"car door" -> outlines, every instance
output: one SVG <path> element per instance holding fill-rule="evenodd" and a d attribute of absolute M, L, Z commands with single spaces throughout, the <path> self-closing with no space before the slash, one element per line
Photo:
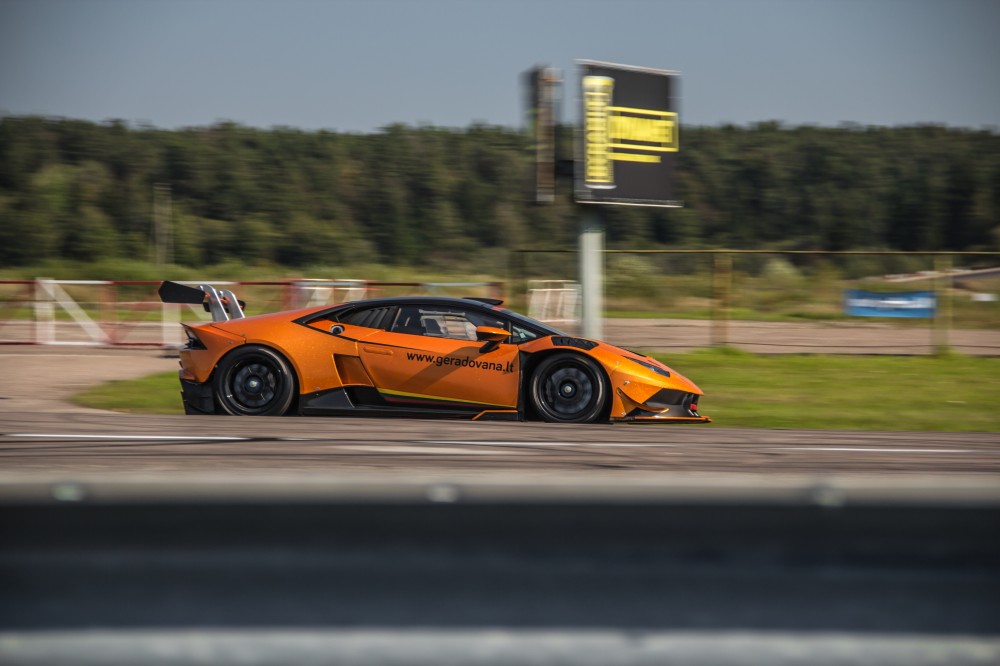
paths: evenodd
<path fill-rule="evenodd" d="M 484 342 L 477 340 L 475 328 L 483 325 L 506 328 L 501 317 L 469 308 L 428 303 L 400 306 L 393 324 L 358 343 L 359 354 L 365 367 L 383 398 L 395 405 L 416 408 L 480 411 L 492 408 L 515 409 L 518 401 L 519 375 L 518 347 L 514 344 L 502 343 L 483 353 Z"/>

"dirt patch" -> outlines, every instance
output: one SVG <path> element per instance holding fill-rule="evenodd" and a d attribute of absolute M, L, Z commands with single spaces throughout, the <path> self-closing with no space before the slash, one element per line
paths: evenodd
<path fill-rule="evenodd" d="M 157 349 L 19 346 L 15 347 L 0 347 L 0 370 L 6 380 L 0 390 L 0 412 L 34 413 L 39 412 L 95 412 L 99 411 L 73 405 L 69 401 L 71 396 L 89 387 L 113 380 L 137 378 L 178 368 L 177 352 Z"/>
<path fill-rule="evenodd" d="M 612 319 L 605 322 L 604 339 L 616 345 L 654 351 L 686 351 L 710 346 L 714 343 L 723 343 L 755 353 L 807 353 L 908 355 L 933 353 L 939 344 L 945 344 L 957 352 L 972 355 L 1000 355 L 1000 330 L 954 330 L 944 333 L 925 326 L 898 326 L 888 323 L 828 322 L 792 322 L 722 321 L 673 319 Z"/>

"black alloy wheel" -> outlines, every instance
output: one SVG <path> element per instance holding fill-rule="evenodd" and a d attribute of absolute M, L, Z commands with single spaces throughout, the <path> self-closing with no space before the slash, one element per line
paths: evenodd
<path fill-rule="evenodd" d="M 533 406 L 540 417 L 546 421 L 568 423 L 588 423 L 598 420 L 604 413 L 609 391 L 608 383 L 596 362 L 587 357 L 572 353 L 558 353 L 543 360 L 533 373 L 530 382 L 530 392 Z"/>
<path fill-rule="evenodd" d="M 295 393 L 295 379 L 288 362 L 278 353 L 265 347 L 251 345 L 238 348 L 225 357 L 216 369 L 214 386 L 217 403 L 224 413 L 232 415 L 279 416 L 287 412 L 293 401 Z"/>

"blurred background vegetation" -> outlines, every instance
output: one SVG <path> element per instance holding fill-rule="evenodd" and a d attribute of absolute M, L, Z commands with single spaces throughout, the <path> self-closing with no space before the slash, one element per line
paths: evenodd
<path fill-rule="evenodd" d="M 52 267 L 51 275 L 85 264 L 101 267 L 100 278 L 143 278 L 152 258 L 154 185 L 170 186 L 173 262 L 178 268 L 229 265 L 245 279 L 314 267 L 356 267 L 383 267 L 452 274 L 504 275 L 510 250 L 520 248 L 574 248 L 577 216 L 569 181 L 563 183 L 554 206 L 531 204 L 532 152 L 523 131 L 477 124 L 464 129 L 394 125 L 372 134 L 249 128 L 230 123 L 171 131 L 113 121 L 101 124 L 77 120 L 10 116 L 0 118 L 0 263 L 7 278 L 19 267 Z M 764 123 L 746 127 L 685 127 L 678 185 L 684 209 L 604 207 L 608 248 L 664 248 L 970 250 L 1000 250 L 1000 133 L 935 126 L 817 128 Z M 835 270 L 849 276 L 927 268 L 898 258 L 839 258 L 803 265 L 761 257 L 745 269 L 793 291 L 806 273 Z M 618 257 L 609 264 L 609 289 L 641 290 L 647 275 L 679 274 L 691 269 L 676 258 L 668 268 L 641 257 Z M 562 151 L 569 158 L 572 128 L 560 127 Z M 552 256 L 545 261 L 570 265 L 574 258 Z"/>

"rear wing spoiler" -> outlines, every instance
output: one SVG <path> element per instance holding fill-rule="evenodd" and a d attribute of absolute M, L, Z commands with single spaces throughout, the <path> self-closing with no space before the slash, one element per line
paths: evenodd
<path fill-rule="evenodd" d="M 228 289 L 216 290 L 213 286 L 206 284 L 200 284 L 197 288 L 171 281 L 164 281 L 158 289 L 158 295 L 163 303 L 202 304 L 206 312 L 210 312 L 214 322 L 226 321 L 245 317 L 244 310 L 246 303 L 236 298 L 235 294 Z"/>

